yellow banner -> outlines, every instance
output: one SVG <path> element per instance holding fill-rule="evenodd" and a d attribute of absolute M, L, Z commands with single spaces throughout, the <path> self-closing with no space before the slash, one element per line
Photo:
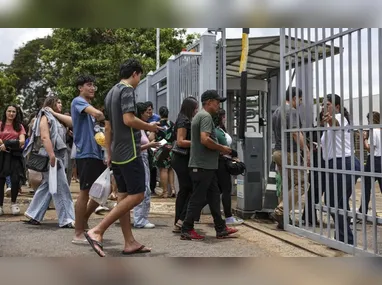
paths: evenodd
<path fill-rule="evenodd" d="M 248 52 L 249 45 L 248 34 L 244 33 L 242 35 L 242 50 L 240 64 L 240 68 L 239 72 L 241 75 L 242 71 L 246 71 L 247 66 Z"/>

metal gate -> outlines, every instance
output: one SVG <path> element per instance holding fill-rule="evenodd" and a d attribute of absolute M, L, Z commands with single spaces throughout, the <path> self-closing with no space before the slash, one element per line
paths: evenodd
<path fill-rule="evenodd" d="M 382 256 L 382 184 L 381 158 L 382 134 L 379 114 L 382 110 L 382 29 L 307 29 L 303 28 L 293 29 L 281 28 L 280 33 L 280 87 L 281 111 L 282 120 L 282 160 L 281 169 L 283 180 L 283 205 L 284 229 L 309 238 L 330 247 L 355 255 Z M 286 93 L 292 94 L 293 87 L 302 92 L 302 102 L 290 100 L 289 107 L 286 103 Z M 301 144 L 297 143 L 296 151 L 293 146 L 294 138 L 298 141 L 301 135 Z M 294 114 L 299 114 L 300 120 L 293 122 Z M 296 72 L 296 77 L 291 76 Z"/>

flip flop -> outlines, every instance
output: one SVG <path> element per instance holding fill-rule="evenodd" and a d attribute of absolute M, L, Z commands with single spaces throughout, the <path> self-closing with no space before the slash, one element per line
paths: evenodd
<path fill-rule="evenodd" d="M 102 250 L 103 252 L 103 244 L 95 240 L 93 240 L 85 231 L 84 235 L 86 239 L 94 251 L 101 257 L 106 257 L 102 255 L 101 256 L 101 252 Z M 101 251 L 99 250 L 95 247 L 95 244 L 98 245 L 98 246 L 101 250 Z"/>
<path fill-rule="evenodd" d="M 143 244 L 142 246 L 135 250 L 130 252 L 122 251 L 122 254 L 125 255 L 130 255 L 137 254 L 148 253 L 152 251 L 149 249 L 145 249 L 145 247 Z"/>

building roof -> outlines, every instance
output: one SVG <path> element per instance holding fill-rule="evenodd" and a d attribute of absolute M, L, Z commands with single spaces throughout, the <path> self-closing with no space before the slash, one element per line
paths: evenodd
<path fill-rule="evenodd" d="M 249 47 L 248 54 L 247 73 L 249 78 L 265 79 L 269 71 L 280 69 L 280 36 L 269 36 L 267 37 L 255 37 L 249 38 Z M 227 78 L 231 77 L 240 77 L 239 71 L 242 48 L 242 38 L 237 38 L 235 39 L 226 39 L 226 66 Z M 295 38 L 290 37 L 290 42 L 293 50 L 302 48 L 303 42 L 301 39 L 297 39 L 295 44 Z M 311 58 L 311 62 L 316 61 L 315 52 L 314 42 L 310 42 Z M 321 44 L 317 50 L 318 56 L 318 60 L 323 58 L 324 48 Z M 331 49 L 330 44 L 325 46 L 326 57 L 330 57 Z M 341 53 L 339 47 L 334 47 L 334 55 Z M 294 68 L 295 64 L 295 58 L 291 57 L 291 68 Z M 288 51 L 289 38 L 287 35 L 285 40 L 286 48 Z M 308 53 L 304 51 L 304 58 L 308 61 Z M 298 63 L 300 64 L 302 52 L 299 53 Z M 304 46 L 306 47 L 310 44 L 305 39 Z M 289 63 L 287 59 L 286 66 L 287 71 L 289 68 Z"/>

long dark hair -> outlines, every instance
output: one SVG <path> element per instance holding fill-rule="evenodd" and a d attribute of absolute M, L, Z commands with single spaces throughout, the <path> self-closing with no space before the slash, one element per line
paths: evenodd
<path fill-rule="evenodd" d="M 136 103 L 136 107 L 137 111 L 136 116 L 137 117 L 140 119 L 142 119 L 142 115 L 145 113 L 149 106 L 145 103 L 141 102 L 137 102 L 139 103 Z"/>
<path fill-rule="evenodd" d="M 17 132 L 19 132 L 21 129 L 22 119 L 21 121 L 22 116 L 20 108 L 16 105 L 14 104 L 10 104 L 8 105 L 7 105 L 3 112 L 1 128 L 1 131 L 4 131 L 5 123 L 6 125 L 6 113 L 9 107 L 14 107 L 16 110 L 16 115 L 12 123 L 13 125 L 13 129 Z"/>
<path fill-rule="evenodd" d="M 340 96 L 336 94 L 329 94 L 327 96 L 327 100 L 333 104 L 332 99 L 333 95 L 334 95 L 334 107 L 338 105 L 339 105 L 340 110 L 342 105 L 342 100 Z M 344 106 L 344 116 L 348 122 L 348 124 L 351 124 L 351 118 L 350 114 L 346 108 Z"/>
<path fill-rule="evenodd" d="M 194 97 L 188 97 L 183 100 L 179 114 L 179 115 L 181 114 L 185 116 L 191 121 L 193 116 L 194 112 L 198 105 L 198 102 L 196 98 Z"/>
<path fill-rule="evenodd" d="M 215 127 L 219 127 L 225 132 L 227 132 L 226 128 L 223 122 L 223 118 L 226 114 L 226 111 L 223 109 L 219 109 L 219 110 L 213 117 L 214 122 L 215 126 Z"/>

